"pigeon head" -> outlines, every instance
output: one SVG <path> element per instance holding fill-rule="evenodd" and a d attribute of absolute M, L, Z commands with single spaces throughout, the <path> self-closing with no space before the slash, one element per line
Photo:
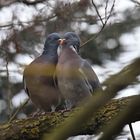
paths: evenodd
<path fill-rule="evenodd" d="M 59 44 L 60 35 L 57 33 L 52 33 L 48 35 L 45 42 L 43 54 L 50 53 L 50 52 L 53 53 L 57 53 L 57 49 Z"/>
<path fill-rule="evenodd" d="M 63 41 L 64 39 L 63 43 L 64 45 L 62 46 L 67 47 L 72 47 L 77 51 L 75 52 L 79 52 L 80 43 L 80 39 L 78 35 L 76 33 L 72 32 L 68 32 L 64 34 L 64 37 Z"/>

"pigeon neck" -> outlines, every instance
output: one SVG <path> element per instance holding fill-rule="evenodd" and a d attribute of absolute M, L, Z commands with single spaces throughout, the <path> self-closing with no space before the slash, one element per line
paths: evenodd
<path fill-rule="evenodd" d="M 72 59 L 77 60 L 75 59 L 79 58 L 79 54 L 78 56 L 75 51 L 68 47 L 64 48 L 63 47 L 61 54 L 60 52 L 59 61 L 58 59 L 59 63 L 64 64 L 62 63 L 67 63 L 67 60 L 71 60 Z"/>
<path fill-rule="evenodd" d="M 73 48 L 75 47 L 71 45 L 71 46 L 63 48 L 65 51 L 70 53 L 71 54 L 77 54 L 77 52 L 75 48 Z"/>
<path fill-rule="evenodd" d="M 57 47 L 55 46 L 52 46 L 45 48 L 45 46 L 42 54 L 45 55 L 56 56 L 57 54 Z"/>
<path fill-rule="evenodd" d="M 76 51 L 72 48 L 70 47 L 65 47 L 67 48 L 63 48 L 62 53 L 62 55 L 66 55 L 64 56 L 68 58 L 73 58 L 78 56 Z"/>

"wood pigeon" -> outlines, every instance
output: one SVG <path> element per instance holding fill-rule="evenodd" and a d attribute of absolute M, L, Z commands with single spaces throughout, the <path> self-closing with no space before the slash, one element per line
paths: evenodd
<path fill-rule="evenodd" d="M 78 49 L 79 51 L 80 43 L 80 38 L 73 32 L 69 32 L 64 35 L 64 39 L 61 39 L 60 44 L 58 48 L 58 53 L 59 57 L 58 58 L 58 62 L 56 67 L 56 71 L 59 89 L 60 89 L 61 93 L 64 97 L 66 105 L 66 109 L 70 109 L 77 106 L 82 101 L 92 96 L 92 94 L 97 88 L 101 88 L 100 82 L 99 81 L 97 77 L 90 64 L 85 60 L 80 57 L 77 53 Z"/>
<path fill-rule="evenodd" d="M 58 59 L 57 50 L 59 43 L 59 41 L 60 37 L 58 33 L 53 33 L 49 35 L 48 36 L 45 42 L 44 49 L 43 53 L 37 58 L 32 62 L 25 68 L 23 76 L 25 89 L 33 103 L 38 107 L 43 110 L 48 112 L 49 111 L 55 111 L 55 110 L 59 105 L 61 99 L 61 95 L 54 81 L 55 79 L 54 73 Z"/>

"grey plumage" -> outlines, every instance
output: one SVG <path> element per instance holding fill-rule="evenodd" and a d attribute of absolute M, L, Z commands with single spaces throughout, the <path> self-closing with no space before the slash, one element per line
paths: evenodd
<path fill-rule="evenodd" d="M 24 83 L 25 89 L 27 93 L 31 99 L 34 104 L 38 107 L 46 111 L 54 111 L 57 107 L 59 104 L 61 99 L 61 95 L 57 87 L 54 82 L 55 78 L 54 74 L 56 66 L 58 59 L 57 50 L 59 43 L 60 36 L 56 33 L 51 33 L 53 34 L 48 35 L 44 46 L 44 50 L 42 54 L 32 62 L 25 68 L 23 76 L 24 78 Z"/>
<path fill-rule="evenodd" d="M 63 45 L 58 47 L 61 47 L 61 50 L 56 69 L 57 77 L 58 81 L 58 85 L 60 90 L 63 95 L 66 102 L 66 108 L 69 109 L 78 105 L 79 105 L 80 102 L 92 96 L 92 93 L 98 88 L 100 88 L 100 84 L 98 79 L 90 64 L 85 60 L 80 57 L 77 53 L 77 50 L 79 50 L 80 44 L 80 40 L 78 36 L 74 33 L 73 32 L 69 32 L 64 35 L 64 40 L 65 38 Z"/>

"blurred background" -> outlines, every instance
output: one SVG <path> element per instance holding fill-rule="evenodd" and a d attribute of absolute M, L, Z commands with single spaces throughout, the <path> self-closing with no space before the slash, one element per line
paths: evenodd
<path fill-rule="evenodd" d="M 23 70 L 31 61 L 41 54 L 46 37 L 49 33 L 58 32 L 62 34 L 69 31 L 74 31 L 80 36 L 82 45 L 80 52 L 81 56 L 93 64 L 93 68 L 97 74 L 101 83 L 113 74 L 118 72 L 136 58 L 140 56 L 140 0 L 96 0 L 92 1 L 86 0 L 5 0 L 0 0 L 0 122 L 6 122 L 17 108 L 28 98 L 24 90 L 22 79 Z M 140 93 L 140 77 L 138 77 L 138 81 L 126 89 L 119 92 L 116 98 L 138 94 Z M 36 109 L 30 102 L 17 114 L 17 118 L 24 118 Z M 124 135 L 117 138 L 118 139 L 124 139 L 131 138 L 127 125 L 124 129 Z M 136 135 L 140 140 L 140 123 L 138 122 L 133 124 Z M 84 45 L 83 44 L 92 37 L 92 39 Z M 83 137 L 87 140 L 87 135 Z"/>

